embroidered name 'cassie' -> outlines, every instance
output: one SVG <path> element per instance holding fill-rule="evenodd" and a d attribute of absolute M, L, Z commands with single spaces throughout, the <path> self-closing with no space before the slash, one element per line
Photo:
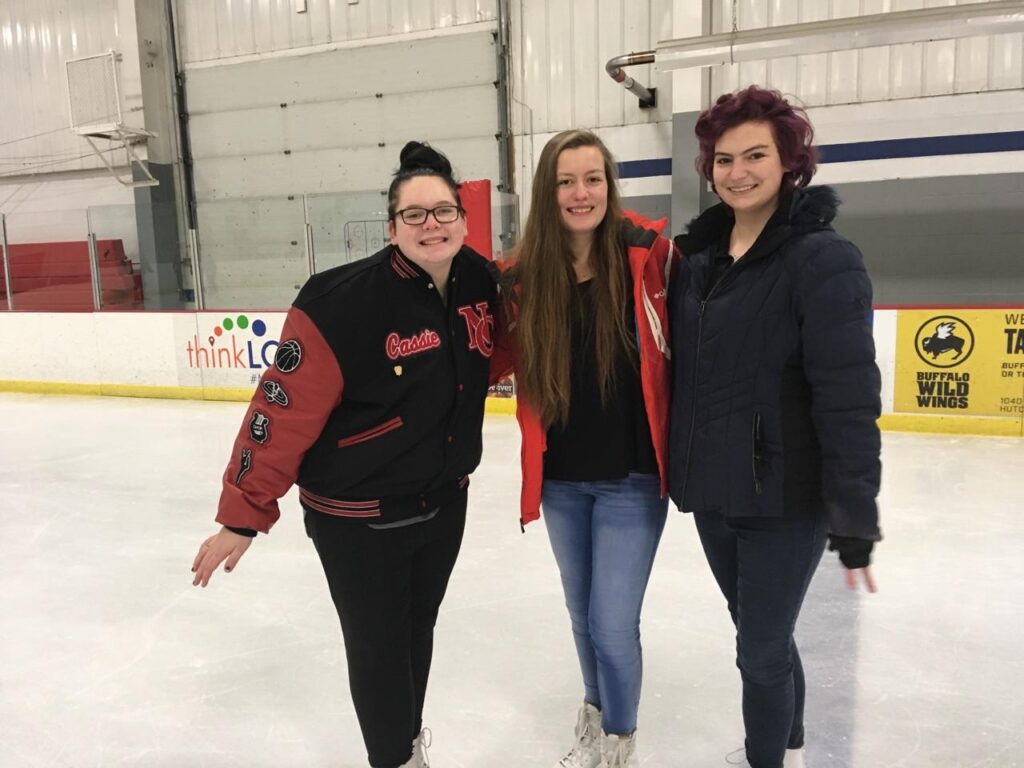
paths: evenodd
<path fill-rule="evenodd" d="M 419 333 L 408 338 L 402 338 L 395 332 L 390 333 L 386 338 L 385 348 L 387 356 L 392 360 L 410 356 L 441 346 L 441 340 L 438 333 L 429 329 L 424 329 Z"/>

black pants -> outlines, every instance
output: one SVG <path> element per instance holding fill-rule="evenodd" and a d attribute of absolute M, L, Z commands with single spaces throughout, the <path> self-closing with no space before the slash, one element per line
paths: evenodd
<path fill-rule="evenodd" d="M 737 631 L 737 663 L 743 682 L 742 708 L 746 735 L 746 756 L 751 768 L 781 768 L 786 749 L 803 747 L 805 684 L 801 660 L 792 634 L 810 581 L 823 553 L 827 534 L 825 520 L 810 518 L 728 518 L 716 513 L 695 513 L 698 534 L 711 569 L 724 596 Z"/>
<path fill-rule="evenodd" d="M 432 519 L 399 528 L 373 529 L 362 522 L 306 511 L 307 528 L 320 557 L 341 624 L 346 651 L 350 688 L 370 764 L 378 768 L 395 768 L 410 760 L 412 741 L 422 727 L 422 715 L 433 648 L 433 629 L 461 545 L 466 513 L 465 488 L 441 507 Z"/>

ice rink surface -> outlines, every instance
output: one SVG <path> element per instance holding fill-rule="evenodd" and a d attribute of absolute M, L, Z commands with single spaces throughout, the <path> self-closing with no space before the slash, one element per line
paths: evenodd
<path fill-rule="evenodd" d="M 367 764 L 348 693 L 340 631 L 315 551 L 305 535 L 294 490 L 282 502 L 283 518 L 268 537 L 260 536 L 233 574 L 218 573 L 206 591 L 191 587 L 190 563 L 200 541 L 212 532 L 221 474 L 245 404 L 5 394 L 0 399 L 0 761 L 2 768 L 69 766 L 356 768 Z M 798 631 L 808 682 L 808 767 L 813 768 L 1010 768 L 1024 763 L 1024 441 L 1011 439 L 885 434 L 881 507 L 885 540 L 876 551 L 877 595 L 846 592 L 835 554 L 827 554 L 810 590 Z M 490 415 L 485 424 L 485 459 L 471 481 L 468 532 L 439 621 L 425 722 L 433 730 L 433 768 L 551 768 L 568 747 L 582 690 L 561 589 L 542 522 L 518 529 L 519 439 L 514 418 Z M 666 528 L 644 608 L 645 683 L 640 715 L 639 752 L 644 767 L 717 768 L 742 742 L 733 631 L 688 517 L 673 512 Z"/>

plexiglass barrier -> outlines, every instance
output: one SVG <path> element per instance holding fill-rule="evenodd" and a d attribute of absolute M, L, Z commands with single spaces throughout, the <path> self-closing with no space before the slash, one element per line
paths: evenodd
<path fill-rule="evenodd" d="M 389 244 L 386 197 L 379 189 L 344 193 L 205 201 L 197 205 L 197 227 L 183 245 L 176 212 L 156 206 L 141 208 L 134 205 L 91 206 L 85 209 L 7 214 L 1 218 L 0 243 L 6 243 L 0 267 L 0 310 L 71 311 L 166 309 L 286 309 L 309 275 L 366 258 Z M 518 238 L 519 202 L 515 194 L 492 192 L 492 257 L 505 257 Z"/>
<path fill-rule="evenodd" d="M 86 210 L 90 243 L 95 261 L 94 275 L 97 279 L 101 310 L 138 310 L 145 309 L 142 270 L 135 206 L 129 205 L 92 206 Z"/>
<path fill-rule="evenodd" d="M 308 242 L 304 196 L 235 199 L 202 202 L 197 207 L 199 265 L 205 308 L 282 309 L 290 305 L 299 289 L 311 273 L 311 255 Z"/>
<path fill-rule="evenodd" d="M 306 207 L 311 236 L 312 260 L 314 271 L 319 272 L 341 265 L 360 260 L 380 250 L 389 242 L 387 227 L 387 200 L 385 195 L 378 191 L 357 192 L 323 195 L 309 195 L 306 199 Z"/>
<path fill-rule="evenodd" d="M 499 261 L 508 257 L 511 250 L 519 240 L 519 196 L 511 193 L 492 191 L 492 230 L 493 248 L 492 257 Z"/>
<path fill-rule="evenodd" d="M 37 212 L 6 214 L 1 234 L 5 233 L 5 305 L 9 294 L 9 309 L 51 311 L 91 311 L 98 308 L 94 270 L 85 210 Z"/>

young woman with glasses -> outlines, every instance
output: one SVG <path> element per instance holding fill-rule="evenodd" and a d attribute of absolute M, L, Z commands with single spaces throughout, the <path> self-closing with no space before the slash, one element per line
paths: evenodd
<path fill-rule="evenodd" d="M 388 192 L 390 245 L 371 257 L 315 275 L 304 286 L 287 316 L 274 366 L 264 374 L 243 421 L 224 478 L 217 520 L 224 527 L 202 544 L 193 564 L 194 584 L 205 587 L 220 564 L 232 572 L 258 532 L 267 533 L 279 516 L 278 499 L 296 483 L 307 529 L 321 560 L 343 633 L 351 692 L 371 767 L 426 766 L 422 715 L 432 654 L 434 626 L 463 537 L 469 478 L 481 457 L 481 431 L 493 344 L 493 310 L 498 291 L 487 260 L 462 245 L 468 230 L 448 159 L 424 144 L 410 142 Z"/>
<path fill-rule="evenodd" d="M 620 209 L 615 163 L 603 142 L 591 131 L 571 130 L 554 136 L 542 151 L 533 182 L 531 210 L 508 277 L 516 322 L 510 338 L 518 390 L 517 413 L 523 436 L 523 483 L 521 517 L 523 524 L 539 518 L 541 506 L 559 570 L 583 679 L 583 698 L 570 751 L 556 764 L 563 768 L 621 768 L 636 765 L 636 726 L 643 671 L 639 627 L 643 598 L 665 521 L 667 508 L 667 419 L 669 384 L 665 283 L 674 260 L 672 243 L 659 233 L 665 222 L 654 223 Z"/>

